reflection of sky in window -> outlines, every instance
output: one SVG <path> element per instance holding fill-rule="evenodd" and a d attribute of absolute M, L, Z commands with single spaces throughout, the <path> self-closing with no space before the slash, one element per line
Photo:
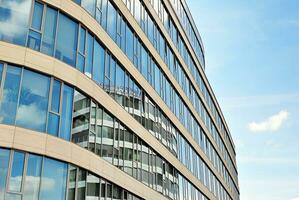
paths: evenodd
<path fill-rule="evenodd" d="M 0 199 L 4 199 L 4 191 L 6 183 L 6 179 L 8 167 L 9 156 L 10 154 L 9 150 L 3 149 L 0 148 L 0 179 Z"/>
<path fill-rule="evenodd" d="M 50 79 L 47 77 L 24 69 L 24 73 L 23 77 L 21 90 L 20 99 L 17 115 L 16 124 L 26 128 L 31 128 L 40 131 L 44 131 L 45 129 L 47 109 L 48 107 L 48 99 Z"/>
<path fill-rule="evenodd" d="M 23 45 L 25 44 L 26 34 L 28 24 L 31 2 L 31 0 L 1 0 L 0 11 L 0 39 L 6 41 L 12 42 L 18 44 Z"/>
<path fill-rule="evenodd" d="M 67 165 L 64 163 L 54 160 L 46 158 L 44 160 L 44 165 L 42 179 L 41 183 L 40 199 L 47 200 L 56 200 L 65 199 L 66 180 L 67 170 Z"/>

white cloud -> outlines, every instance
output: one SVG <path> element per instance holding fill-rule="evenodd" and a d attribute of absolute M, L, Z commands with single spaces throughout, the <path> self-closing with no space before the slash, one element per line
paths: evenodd
<path fill-rule="evenodd" d="M 294 198 L 290 199 L 291 200 L 299 200 L 299 197 Z"/>
<path fill-rule="evenodd" d="M 250 131 L 255 132 L 275 131 L 279 130 L 283 124 L 287 119 L 289 115 L 290 114 L 286 111 L 280 111 L 279 113 L 269 117 L 269 118 L 263 121 L 259 122 L 252 122 L 248 124 L 248 127 Z"/>

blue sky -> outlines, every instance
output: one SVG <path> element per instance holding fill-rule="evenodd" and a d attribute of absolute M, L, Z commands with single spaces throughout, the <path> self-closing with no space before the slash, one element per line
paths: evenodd
<path fill-rule="evenodd" d="M 203 40 L 206 58 L 206 73 L 216 95 L 228 123 L 236 146 L 241 196 L 241 200 L 299 200 L 299 0 L 273 0 L 239 1 L 227 0 L 223 1 L 207 0 L 187 0 L 188 4 Z"/>

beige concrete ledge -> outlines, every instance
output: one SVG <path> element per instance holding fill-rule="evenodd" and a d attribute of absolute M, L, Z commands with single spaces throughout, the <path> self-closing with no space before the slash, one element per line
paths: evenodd
<path fill-rule="evenodd" d="M 178 30 L 181 34 L 190 52 L 191 49 L 191 56 L 196 58 L 196 56 L 192 47 L 183 28 L 180 23 L 178 18 L 172 6 L 169 2 L 170 1 L 162 1 L 164 2 L 167 9 L 172 17 L 173 20 L 176 26 L 180 30 Z M 221 111 L 220 112 L 220 116 L 222 119 L 224 123 L 225 128 L 228 130 L 229 130 L 228 126 L 226 122 L 223 114 L 221 110 L 218 102 L 215 95 L 207 78 L 205 73 L 201 67 L 198 67 L 199 70 L 201 75 L 203 76 L 203 79 L 206 85 L 208 90 L 211 95 L 211 97 L 215 103 L 217 110 Z M 229 132 L 229 139 L 234 149 L 235 147 L 231 136 Z M 196 63 L 196 66 L 201 66 L 201 65 L 197 59 L 194 59 Z"/>
<path fill-rule="evenodd" d="M 63 11 L 69 15 L 76 19 L 83 24 L 97 36 L 101 41 L 105 41 L 105 45 L 111 52 L 123 65 L 148 94 L 151 94 L 152 98 L 163 111 L 167 116 L 170 116 L 170 120 L 174 123 L 187 140 L 190 141 L 191 145 L 195 147 L 196 151 L 200 151 L 203 153 L 199 153 L 205 161 L 209 167 L 217 177 L 220 181 L 224 183 L 224 180 L 219 174 L 205 154 L 202 151 L 195 141 L 185 128 L 160 97 L 147 81 L 134 66 L 133 64 L 116 44 L 105 31 L 97 22 L 93 17 L 88 14 L 83 8 L 71 1 L 67 0 L 42 0 L 45 2 Z M 168 73 L 168 77 L 171 77 L 175 87 L 176 87 L 191 109 L 191 110 L 197 118 L 198 121 L 205 131 L 205 132 L 209 132 L 188 99 L 180 87 L 176 82 L 171 73 L 161 59 L 158 54 L 156 55 L 160 60 L 160 63 L 164 70 Z M 131 18 L 130 22 L 132 27 L 138 30 L 137 34 L 144 34 L 140 28 L 137 23 L 128 11 L 125 17 Z M 207 136 L 210 140 L 212 145 L 213 145 L 223 161 L 224 165 L 229 169 L 226 165 L 226 163 L 215 142 L 209 133 Z M 145 35 L 142 37 L 147 43 L 146 45 L 150 46 L 151 44 Z M 152 47 L 152 51 L 157 53 L 156 50 Z"/>
<path fill-rule="evenodd" d="M 155 11 L 151 5 L 149 1 L 144 1 L 144 3 L 150 14 L 153 16 L 154 20 L 160 29 L 163 33 L 166 39 L 170 45 L 175 54 L 178 59 L 191 82 L 199 96 L 202 100 L 204 104 L 204 105 L 207 109 L 208 113 L 211 117 L 212 120 L 216 126 L 217 130 L 221 133 L 219 125 L 216 122 L 216 120 L 211 111 L 202 93 L 190 71 L 184 60 L 178 51 L 172 40 L 169 35 L 160 19 Z M 227 148 L 229 153 L 232 158 L 232 162 L 236 167 L 235 158 L 234 160 L 235 153 L 231 152 L 229 148 Z M 224 138 L 222 134 L 220 134 L 220 136 L 224 142 L 224 145 L 228 146 L 227 142 Z M 201 73 L 205 73 L 200 71 L 201 72 L 199 73 L 203 75 L 201 76 L 205 76 L 206 75 Z M 220 111 L 220 115 L 221 115 L 221 111 L 219 106 L 218 110 Z M 208 89 L 209 86 L 210 88 L 210 86 L 206 84 Z M 216 101 L 215 106 L 217 103 Z M 170 5 L 169 5 L 169 6 L 173 7 Z"/>
<path fill-rule="evenodd" d="M 68 142 L 56 137 L 42 133 L 17 127 L 0 124 L 0 147 L 15 149 L 46 156 L 79 166 L 88 170 L 110 181 L 143 198 L 151 200 L 163 199 L 167 200 L 168 198 L 148 187 L 127 174 L 91 152 L 75 144 Z"/>
<path fill-rule="evenodd" d="M 198 122 L 202 127 L 206 127 L 192 104 L 168 68 L 160 56 L 138 24 L 124 4 L 121 0 L 115 1 L 116 6 L 120 9 L 122 13 L 133 28 L 139 37 L 141 38 L 145 45 L 150 51 L 153 56 L 169 79 L 185 102 Z M 154 18 L 159 22 L 161 30 L 164 30 L 164 32 L 162 31 L 166 37 L 167 40 L 172 44 L 171 46 L 175 52 L 180 61 L 184 68 L 187 73 L 187 75 L 195 87 L 195 88 L 203 101 L 206 108 L 208 108 L 207 110 L 212 120 L 216 126 L 219 133 L 221 133 L 217 123 L 212 114 L 198 86 L 197 85 L 185 63 L 181 57 L 165 29 L 158 16 L 153 14 Z M 207 128 L 204 128 L 205 132 L 209 134 L 207 136 L 218 153 L 221 159 L 231 175 L 232 179 L 237 183 L 237 182 L 232 175 L 233 174 L 228 167 L 220 150 L 214 139 L 212 137 Z M 150 2 L 144 1 L 145 4 L 149 4 L 148 7 L 154 12 L 155 12 L 149 3 Z M 220 136 L 224 142 L 224 145 L 226 145 L 225 140 L 221 134 Z M 229 155 L 232 157 L 232 155 L 227 147 Z M 232 163 L 235 165 L 233 157 L 232 159 Z"/>
<path fill-rule="evenodd" d="M 104 41 L 106 46 L 112 53 L 123 65 L 142 87 L 149 94 L 157 98 L 153 98 L 155 101 L 164 112 L 165 113 L 169 113 L 172 117 L 172 121 L 176 120 L 178 122 L 174 122 L 174 124 L 180 124 L 185 133 L 186 131 L 185 127 L 181 123 L 162 100 L 159 96 L 146 80 L 134 66 L 131 62 L 122 51 L 97 22 L 94 18 L 87 13 L 84 9 L 73 2 L 68 0 L 42 0 L 46 3 L 58 8 L 66 13 L 76 19 L 83 24 L 90 30 L 99 38 Z M 168 74 L 169 77 L 172 77 L 172 81 L 179 92 L 182 96 L 189 107 L 193 108 L 191 110 L 198 120 L 201 126 L 204 127 L 205 132 L 209 132 L 205 126 L 193 107 L 189 100 L 180 87 L 176 82 L 171 73 L 161 59 L 158 54 L 156 55 L 160 60 L 161 64 Z M 215 142 L 208 133 L 208 137 L 218 153 L 226 166 L 226 163 L 219 150 L 217 151 L 217 146 Z M 214 173 L 215 175 L 219 174 L 214 167 L 209 159 L 204 159 L 209 167 Z M 193 141 L 191 144 L 192 146 L 197 145 L 194 139 L 193 139 L 188 132 L 187 134 L 184 134 L 188 141 Z M 138 26 L 139 27 L 135 20 L 135 25 L 131 24 L 136 30 Z M 146 45 L 151 45 L 148 39 L 144 36 L 144 40 L 149 43 Z M 139 34 L 144 34 L 140 28 Z M 127 17 L 132 17 L 129 12 Z M 156 52 L 155 49 L 152 49 L 153 52 Z M 178 129 L 183 132 L 179 127 Z M 218 175 L 217 177 L 223 178 Z M 202 158 L 207 158 L 206 156 Z M 198 149 L 200 149 L 198 145 Z"/>
<path fill-rule="evenodd" d="M 93 98 L 94 99 L 111 113 L 115 116 L 131 130 L 148 144 L 152 147 L 154 147 L 156 152 L 161 155 L 181 173 L 185 177 L 201 191 L 209 197 L 209 199 L 215 199 L 214 195 L 204 186 L 202 182 L 197 179 L 177 158 L 169 152 L 169 150 L 164 146 L 153 136 L 138 122 L 103 90 L 92 80 L 76 69 L 54 58 L 30 49 L 23 47 L 0 41 L 0 61 L 2 61 L 20 65 L 53 76 L 66 82 L 85 92 L 85 94 Z M 201 153 L 200 155 L 204 159 L 208 166 L 219 180 L 226 190 L 230 191 L 222 178 L 216 171 L 204 153 L 200 149 Z M 135 77 L 143 78 L 138 71 L 134 71 L 133 76 Z M 165 103 L 164 108 L 168 113 L 173 115 L 169 109 L 167 111 Z M 185 129 L 184 130 L 186 135 L 191 138 Z M 54 149 L 52 153 L 58 156 Z M 163 101 L 157 97 L 156 98 L 161 102 Z M 177 120 L 178 119 L 173 116 L 172 117 Z M 149 85 L 148 87 L 153 90 Z"/>

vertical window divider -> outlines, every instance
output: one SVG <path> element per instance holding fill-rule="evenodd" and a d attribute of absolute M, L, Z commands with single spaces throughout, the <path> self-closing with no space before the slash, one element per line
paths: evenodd
<path fill-rule="evenodd" d="M 13 124 L 15 126 L 16 126 L 16 122 L 19 110 L 18 108 L 20 99 L 20 96 L 22 88 L 23 77 L 24 67 L 21 68 L 20 81 L 19 86 L 18 97 L 16 107 L 16 115 L 15 120 Z"/>

